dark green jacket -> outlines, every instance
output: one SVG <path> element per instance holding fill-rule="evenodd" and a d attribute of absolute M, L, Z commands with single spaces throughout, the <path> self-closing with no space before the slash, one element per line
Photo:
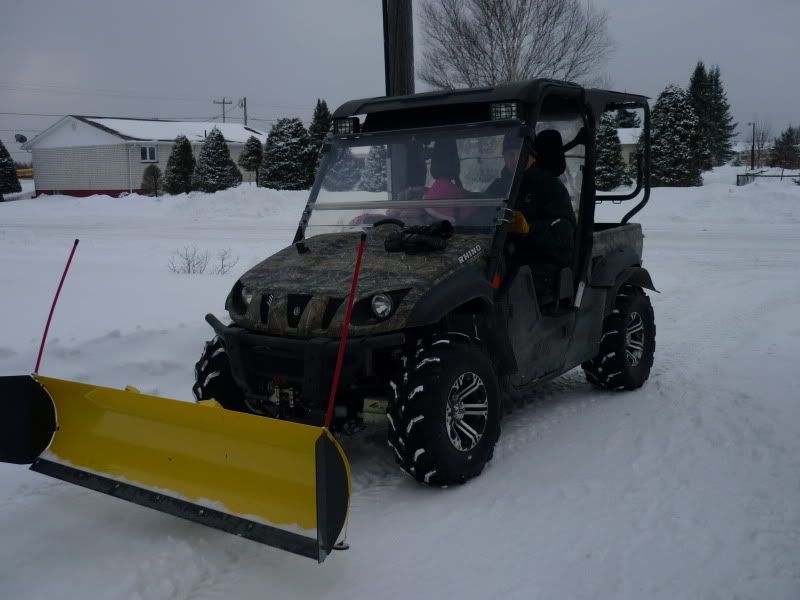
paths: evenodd
<path fill-rule="evenodd" d="M 531 258 L 536 257 L 549 258 L 564 266 L 572 265 L 577 224 L 569 193 L 561 181 L 551 171 L 534 164 L 524 174 L 520 192 L 520 198 L 516 208 L 524 214 L 531 228 L 529 233 L 520 244 L 522 250 L 530 254 Z"/>

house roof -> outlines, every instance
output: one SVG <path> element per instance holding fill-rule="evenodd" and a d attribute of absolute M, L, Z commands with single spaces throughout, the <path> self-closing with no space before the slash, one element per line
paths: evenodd
<path fill-rule="evenodd" d="M 68 115 L 26 143 L 23 148 L 27 149 L 43 138 L 59 124 L 66 119 L 74 119 L 127 141 L 156 141 L 173 142 L 178 135 L 185 135 L 190 142 L 202 142 L 208 133 L 214 128 L 220 129 L 227 143 L 245 143 L 249 137 L 254 136 L 264 144 L 267 135 L 262 131 L 236 123 L 221 123 L 181 121 L 174 121 L 151 119 L 114 118 L 94 116 Z"/>

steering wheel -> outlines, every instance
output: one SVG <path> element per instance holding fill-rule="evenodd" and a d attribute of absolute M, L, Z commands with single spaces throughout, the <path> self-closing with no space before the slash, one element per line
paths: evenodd
<path fill-rule="evenodd" d="M 373 228 L 378 226 L 383 225 L 389 224 L 394 225 L 400 228 L 405 228 L 405 224 L 402 220 L 395 218 L 382 218 L 372 223 Z"/>

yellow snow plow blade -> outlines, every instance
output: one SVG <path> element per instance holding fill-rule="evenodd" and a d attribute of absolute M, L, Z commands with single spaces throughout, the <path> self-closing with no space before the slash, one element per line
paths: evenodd
<path fill-rule="evenodd" d="M 347 517 L 350 487 L 349 464 L 340 446 L 326 429 L 132 392 L 39 376 L 0 377 L 0 461 L 30 464 L 32 470 L 311 558 L 323 561 L 336 542 Z"/>

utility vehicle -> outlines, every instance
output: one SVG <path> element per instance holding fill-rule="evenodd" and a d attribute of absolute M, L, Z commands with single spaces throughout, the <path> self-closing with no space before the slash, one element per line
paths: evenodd
<path fill-rule="evenodd" d="M 591 384 L 614 389 L 636 389 L 648 378 L 656 343 L 653 310 L 644 289 L 655 290 L 650 275 L 642 266 L 642 227 L 628 221 L 648 201 L 650 160 L 649 107 L 643 96 L 590 89 L 559 81 L 537 80 L 484 88 L 345 102 L 334 114 L 333 132 L 324 143 L 320 167 L 292 245 L 250 269 L 236 282 L 225 303 L 232 323 L 225 325 L 212 315 L 205 317 L 216 333 L 197 364 L 194 392 L 198 400 L 214 398 L 226 408 L 319 426 L 324 419 L 346 316 L 359 236 L 366 231 L 366 245 L 344 351 L 344 366 L 337 391 L 335 429 L 346 434 L 358 429 L 365 416 L 386 413 L 389 446 L 401 467 L 419 481 L 439 486 L 462 482 L 480 473 L 494 451 L 502 412 L 524 397 L 533 385 L 582 365 Z M 561 177 L 570 193 L 577 221 L 572 260 L 554 270 L 523 250 L 526 224 L 518 211 L 521 183 L 536 132 L 557 129 L 566 143 L 566 171 Z M 644 123 L 635 190 L 625 195 L 599 194 L 595 189 L 595 132 L 602 113 L 619 109 L 640 110 Z M 637 199 L 641 201 L 618 223 L 595 223 L 595 202 Z M 504 149 L 517 149 L 515 164 L 504 163 Z M 444 185 L 448 193 L 430 194 Z"/>

